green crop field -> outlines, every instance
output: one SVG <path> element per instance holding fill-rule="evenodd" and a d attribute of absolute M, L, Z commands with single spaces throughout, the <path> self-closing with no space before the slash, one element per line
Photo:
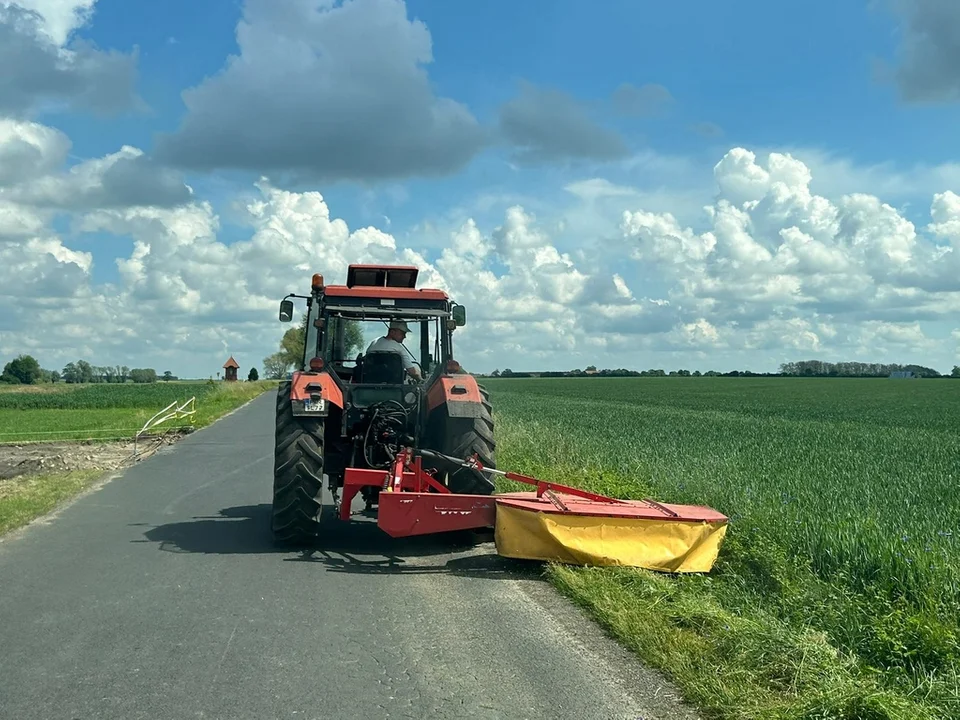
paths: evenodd
<path fill-rule="evenodd" d="M 945 380 L 669 378 L 483 380 L 492 395 L 497 425 L 498 466 L 629 498 L 653 497 L 662 501 L 710 505 L 732 519 L 716 568 L 710 574 L 681 577 L 631 569 L 549 568 L 552 580 L 648 662 L 667 671 L 690 699 L 714 717 L 732 718 L 960 718 L 960 555 L 957 537 L 960 526 L 960 382 Z"/>
<path fill-rule="evenodd" d="M 27 387 L 13 386 L 0 392 L 0 443 L 85 439 L 130 438 L 145 422 L 172 402 L 182 403 L 196 397 L 196 414 L 193 422 L 198 428 L 274 384 L 263 381 L 256 383 L 175 383 L 66 385 Z"/>

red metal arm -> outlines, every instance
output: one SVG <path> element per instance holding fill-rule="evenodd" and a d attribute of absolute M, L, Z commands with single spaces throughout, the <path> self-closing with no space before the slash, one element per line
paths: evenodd
<path fill-rule="evenodd" d="M 514 472 L 508 472 L 485 468 L 478 456 L 474 455 L 466 464 L 481 470 L 502 476 L 508 479 L 537 487 L 537 497 L 542 497 L 546 491 L 550 490 L 602 503 L 620 504 L 629 503 L 626 501 L 601 495 L 577 488 L 542 480 Z"/>
<path fill-rule="evenodd" d="M 352 501 L 363 487 L 377 487 L 386 492 L 434 492 L 444 494 L 451 494 L 450 490 L 435 479 L 422 467 L 422 459 L 418 456 L 414 457 L 411 449 L 401 449 L 388 470 L 361 468 L 349 468 L 345 471 L 343 493 L 339 516 L 341 520 L 350 520 Z"/>

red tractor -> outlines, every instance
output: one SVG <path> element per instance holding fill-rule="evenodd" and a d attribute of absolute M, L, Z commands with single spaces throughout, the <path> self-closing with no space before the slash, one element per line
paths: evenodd
<path fill-rule="evenodd" d="M 277 397 L 272 530 L 278 544 L 311 544 L 320 535 L 325 475 L 336 515 L 349 520 L 353 498 L 360 492 L 369 511 L 380 504 L 381 490 L 391 491 L 391 468 L 416 464 L 416 474 L 395 478 L 397 490 L 425 490 L 449 498 L 461 494 L 488 516 L 493 506 L 493 482 L 464 459 L 471 459 L 489 471 L 495 468 L 494 424 L 488 394 L 454 359 L 453 342 L 456 329 L 466 324 L 465 308 L 439 289 L 417 288 L 418 268 L 410 266 L 350 265 L 345 285 L 325 285 L 322 275 L 314 274 L 310 295 L 289 294 L 281 301 L 279 318 L 286 323 L 294 319 L 294 297 L 305 299 L 307 307 L 304 357 L 292 377 L 280 384 Z M 385 334 L 391 322 L 403 320 L 410 333 L 402 347 L 386 342 L 394 351 L 363 351 L 373 340 Z M 430 507 L 437 518 L 449 511 Z M 428 531 L 412 529 L 406 535 Z"/>

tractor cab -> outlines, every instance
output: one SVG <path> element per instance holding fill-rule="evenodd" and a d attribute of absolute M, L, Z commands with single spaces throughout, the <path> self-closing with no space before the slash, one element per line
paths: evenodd
<path fill-rule="evenodd" d="M 442 290 L 416 288 L 419 269 L 411 266 L 350 265 L 345 285 L 325 285 L 314 275 L 314 302 L 309 303 L 305 341 L 304 366 L 318 369 L 325 366 L 343 383 L 353 385 L 408 385 L 426 381 L 441 371 L 458 366 L 451 363 L 454 330 L 465 323 L 465 309 L 450 300 Z"/>
<path fill-rule="evenodd" d="M 425 380 L 439 371 L 460 369 L 452 360 L 452 332 L 466 323 L 465 307 L 451 301 L 443 290 L 416 288 L 419 271 L 415 266 L 350 265 L 346 285 L 325 285 L 321 274 L 313 275 L 312 295 L 305 298 L 308 302 L 302 370 L 325 368 L 345 384 L 410 384 L 416 377 L 406 370 L 413 367 L 420 380 Z M 390 334 L 390 324 L 401 320 L 404 328 L 401 345 L 385 343 L 396 352 L 368 352 L 368 348 L 379 339 Z M 289 322 L 293 317 L 293 304 L 288 297 L 302 297 L 291 294 L 281 302 L 280 320 Z"/>
<path fill-rule="evenodd" d="M 352 409 L 368 408 L 386 402 L 397 402 L 408 408 L 419 404 L 419 399 L 441 376 L 460 373 L 462 368 L 453 357 L 453 333 L 466 322 L 465 308 L 451 300 L 442 289 L 416 288 L 419 270 L 414 266 L 350 265 L 345 285 L 326 285 L 321 274 L 314 274 L 305 319 L 304 354 L 298 372 L 324 374 L 331 378 Z M 289 295 L 281 303 L 280 319 L 290 321 L 293 317 L 293 305 Z"/>

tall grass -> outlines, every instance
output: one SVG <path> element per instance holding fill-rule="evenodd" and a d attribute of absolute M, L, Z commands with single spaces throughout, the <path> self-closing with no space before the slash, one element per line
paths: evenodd
<path fill-rule="evenodd" d="M 593 379 L 490 380 L 500 439 L 499 464 L 630 497 L 651 494 L 666 501 L 709 505 L 731 517 L 731 529 L 714 572 L 704 577 L 666 578 L 644 573 L 554 569 L 554 578 L 621 637 L 677 676 L 690 695 L 722 717 L 958 717 L 957 671 L 960 666 L 960 502 L 960 434 L 956 433 L 960 383 L 941 381 L 695 378 Z M 794 686 L 783 682 L 784 653 L 759 651 L 764 648 L 798 647 Z M 834 657 L 811 678 L 799 658 Z M 651 595 L 669 598 L 660 612 L 638 609 L 629 603 L 648 603 Z M 731 675 L 731 683 L 714 677 L 721 668 Z"/>

